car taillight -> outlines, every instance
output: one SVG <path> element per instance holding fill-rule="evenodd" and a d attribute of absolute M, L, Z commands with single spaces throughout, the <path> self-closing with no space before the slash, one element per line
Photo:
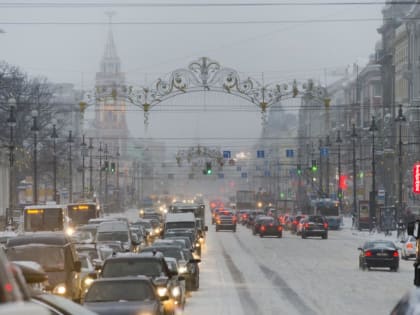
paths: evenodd
<path fill-rule="evenodd" d="M 266 228 L 263 224 L 260 228 L 261 231 L 265 231 L 266 229 Z"/>
<path fill-rule="evenodd" d="M 221 224 L 221 221 L 218 219 L 216 220 L 217 224 Z"/>
<path fill-rule="evenodd" d="M 305 223 L 304 226 L 305 228 L 309 228 L 309 223 Z"/>
<path fill-rule="evenodd" d="M 327 229 L 328 227 L 328 223 L 326 221 L 324 224 L 324 228 Z"/>
<path fill-rule="evenodd" d="M 299 223 L 297 221 L 293 221 L 293 224 L 296 225 Z"/>
<path fill-rule="evenodd" d="M 282 226 L 278 226 L 277 230 L 278 228 L 278 231 L 282 231 Z"/>
<path fill-rule="evenodd" d="M 406 246 L 407 249 L 412 249 L 413 248 L 413 244 L 411 243 L 407 243 Z"/>
<path fill-rule="evenodd" d="M 399 255 L 398 251 L 394 251 L 393 253 L 393 257 L 399 257 Z"/>
<path fill-rule="evenodd" d="M 372 252 L 370 251 L 366 251 L 364 254 L 365 257 L 371 257 L 372 256 Z"/>

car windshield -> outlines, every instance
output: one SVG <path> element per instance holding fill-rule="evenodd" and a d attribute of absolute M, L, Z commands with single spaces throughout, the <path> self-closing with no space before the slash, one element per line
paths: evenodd
<path fill-rule="evenodd" d="M 368 242 L 365 246 L 365 248 L 395 248 L 395 247 L 394 243 L 387 241 L 383 241 L 379 242 Z"/>
<path fill-rule="evenodd" d="M 146 221 L 141 221 L 143 222 L 136 222 L 132 224 L 133 226 L 140 225 L 144 227 L 146 229 L 151 229 L 152 227 L 151 223 Z"/>
<path fill-rule="evenodd" d="M 195 222 L 190 222 L 186 221 L 188 222 L 167 222 L 165 225 L 167 230 L 176 229 L 191 229 L 195 228 Z"/>
<path fill-rule="evenodd" d="M 162 266 L 157 260 L 141 259 L 118 259 L 114 260 L 108 260 L 105 264 L 102 273 L 103 278 L 111 277 L 134 276 L 142 275 L 153 277 L 157 277 L 161 276 L 163 271 Z"/>
<path fill-rule="evenodd" d="M 114 231 L 110 232 L 98 232 L 97 237 L 97 241 L 100 242 L 113 241 L 128 242 L 128 231 Z"/>
<path fill-rule="evenodd" d="M 324 223 L 324 221 L 322 217 L 312 216 L 311 215 L 308 219 L 309 222 L 318 223 Z"/>
<path fill-rule="evenodd" d="M 30 245 L 26 245 L 11 247 L 7 249 L 7 256 L 9 260 L 14 261 L 34 261 L 38 263 L 42 266 L 44 270 L 48 272 L 59 271 L 63 271 L 65 267 L 65 252 L 63 247 L 48 245 L 40 245 L 32 244 Z"/>
<path fill-rule="evenodd" d="M 181 249 L 177 247 L 172 247 L 156 246 L 156 247 L 144 249 L 142 252 L 151 252 L 156 251 L 160 252 L 166 257 L 170 257 L 174 258 L 178 261 L 180 260 L 184 260 L 184 257 Z"/>
<path fill-rule="evenodd" d="M 122 281 L 99 281 L 92 284 L 85 297 L 85 303 L 105 302 L 118 301 L 149 301 L 156 300 L 151 284 L 146 281 L 120 280 Z"/>

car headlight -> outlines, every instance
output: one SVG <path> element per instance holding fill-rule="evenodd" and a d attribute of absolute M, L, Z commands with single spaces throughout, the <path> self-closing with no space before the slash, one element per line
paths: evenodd
<path fill-rule="evenodd" d="M 157 290 L 157 294 L 161 297 L 165 296 L 166 294 L 167 296 L 168 291 L 166 287 L 158 287 Z"/>
<path fill-rule="evenodd" d="M 188 271 L 187 266 L 180 266 L 178 270 L 179 275 L 180 274 L 187 273 Z"/>
<path fill-rule="evenodd" d="M 180 288 L 177 286 L 175 287 L 173 287 L 171 291 L 172 296 L 176 298 L 176 297 L 180 296 L 181 292 Z"/>
<path fill-rule="evenodd" d="M 200 242 L 196 242 L 195 246 L 198 247 L 200 247 L 201 243 L 200 245 Z"/>
<path fill-rule="evenodd" d="M 74 231 L 75 232 L 74 228 L 70 227 L 69 226 L 66 230 L 66 234 L 70 236 L 73 235 Z"/>
<path fill-rule="evenodd" d="M 158 228 L 157 227 L 154 231 L 154 233 L 159 234 L 160 233 L 160 229 Z"/>
<path fill-rule="evenodd" d="M 63 283 L 56 285 L 53 290 L 53 294 L 62 295 L 66 294 L 66 287 L 64 283 Z"/>
<path fill-rule="evenodd" d="M 86 288 L 91 286 L 91 285 L 94 281 L 94 279 L 90 277 L 86 277 L 83 282 L 85 287 L 86 287 Z"/>
<path fill-rule="evenodd" d="M 149 234 L 151 236 L 155 235 L 154 234 L 154 231 L 152 229 Z"/>

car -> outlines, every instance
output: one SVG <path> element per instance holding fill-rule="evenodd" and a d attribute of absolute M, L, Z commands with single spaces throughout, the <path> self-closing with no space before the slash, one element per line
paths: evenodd
<path fill-rule="evenodd" d="M 231 211 L 227 210 L 223 210 L 215 217 L 216 223 L 215 227 L 215 231 L 217 232 L 221 230 L 230 230 L 234 232 L 236 232 L 237 219 L 235 214 Z"/>
<path fill-rule="evenodd" d="M 164 258 L 168 266 L 168 267 L 173 274 L 173 278 L 178 281 L 178 287 L 174 287 L 172 290 L 171 294 L 175 299 L 175 304 L 181 308 L 182 309 L 184 309 L 186 301 L 186 282 L 184 277 L 183 276 L 179 274 L 179 267 L 178 263 L 176 259 L 171 257 L 166 257 Z M 174 275 L 177 274 L 179 275 Z"/>
<path fill-rule="evenodd" d="M 271 222 L 272 217 L 271 217 L 264 215 L 258 215 L 255 219 L 252 228 L 252 234 L 255 235 L 259 234 L 260 233 L 260 229 L 262 223 L 263 225 L 263 222 L 268 221 L 266 222 Z"/>
<path fill-rule="evenodd" d="M 416 256 L 416 240 L 413 236 L 409 236 L 408 238 L 404 240 L 402 245 L 401 252 L 401 257 L 402 259 L 406 260 L 413 257 L 414 259 Z"/>
<path fill-rule="evenodd" d="M 184 249 L 182 245 L 176 244 L 169 245 L 157 243 L 153 246 L 143 249 L 141 253 L 151 253 L 158 252 L 162 253 L 164 257 L 171 257 L 176 259 L 179 264 L 179 273 L 185 277 L 187 291 L 197 291 L 199 288 L 200 270 L 198 264 L 202 261 L 199 259 L 195 259 L 192 254 L 190 250 Z"/>
<path fill-rule="evenodd" d="M 262 238 L 266 236 L 276 236 L 279 238 L 283 237 L 282 236 L 283 228 L 279 221 L 274 218 L 267 218 L 262 221 L 259 230 L 260 237 Z"/>
<path fill-rule="evenodd" d="M 420 288 L 417 287 L 410 290 L 404 294 L 394 307 L 390 313 L 390 315 L 419 315 L 420 313 Z"/>
<path fill-rule="evenodd" d="M 88 309 L 100 315 L 116 314 L 121 315 L 142 314 L 159 315 L 163 314 L 163 310 L 161 302 L 169 299 L 166 290 L 156 290 L 153 284 L 149 278 L 145 276 L 135 276 L 133 277 L 127 277 L 105 278 L 96 280 L 91 286 L 86 294 L 84 302 L 84 306 Z"/>
<path fill-rule="evenodd" d="M 359 269 L 364 270 L 369 269 L 373 267 L 377 267 L 390 268 L 391 271 L 398 271 L 399 267 L 399 252 L 397 247 L 392 241 L 386 240 L 369 240 L 364 243 L 363 246 L 358 248 L 360 252 L 359 257 Z"/>
<path fill-rule="evenodd" d="M 139 254 L 135 253 L 125 253 L 117 254 L 116 256 L 108 258 L 104 263 L 100 276 L 103 278 L 126 277 L 131 276 L 145 276 L 151 278 L 158 290 L 165 290 L 168 292 L 170 299 L 164 302 L 165 314 L 172 314 L 174 306 L 173 302 L 175 298 L 170 295 L 170 293 L 174 287 L 178 286 L 177 281 L 171 277 L 178 274 L 172 273 L 168 267 L 164 258 L 163 254 L 153 251 L 155 252 L 144 254 L 143 252 Z"/>
<path fill-rule="evenodd" d="M 36 232 L 22 235 L 8 240 L 7 245 L 6 254 L 10 261 L 34 261 L 40 264 L 47 274 L 49 279 L 49 285 L 46 289 L 53 293 L 70 298 L 79 303 L 82 296 L 82 286 L 80 274 L 81 270 L 81 263 L 77 255 L 75 247 L 70 238 L 63 232 Z"/>
<path fill-rule="evenodd" d="M 323 239 L 327 239 L 328 237 L 328 224 L 326 220 L 323 216 L 313 215 L 311 215 L 303 219 L 301 219 L 301 225 L 302 225 L 300 234 L 301 234 L 302 239 L 304 239 L 311 236 L 319 236 Z"/>
<path fill-rule="evenodd" d="M 86 308 L 77 303 L 75 303 L 68 299 L 63 297 L 42 292 L 34 292 L 31 299 L 32 302 L 48 310 L 50 315 L 93 315 L 98 314 Z"/>
<path fill-rule="evenodd" d="M 296 215 L 293 219 L 292 223 L 291 221 L 290 229 L 291 233 L 296 234 L 297 232 L 298 225 L 300 221 L 304 216 L 305 215 Z"/>

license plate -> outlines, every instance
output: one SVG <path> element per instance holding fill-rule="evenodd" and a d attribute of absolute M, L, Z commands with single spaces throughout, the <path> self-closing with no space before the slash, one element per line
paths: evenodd
<path fill-rule="evenodd" d="M 389 255 L 386 253 L 377 253 L 377 257 L 378 256 L 384 257 Z"/>

